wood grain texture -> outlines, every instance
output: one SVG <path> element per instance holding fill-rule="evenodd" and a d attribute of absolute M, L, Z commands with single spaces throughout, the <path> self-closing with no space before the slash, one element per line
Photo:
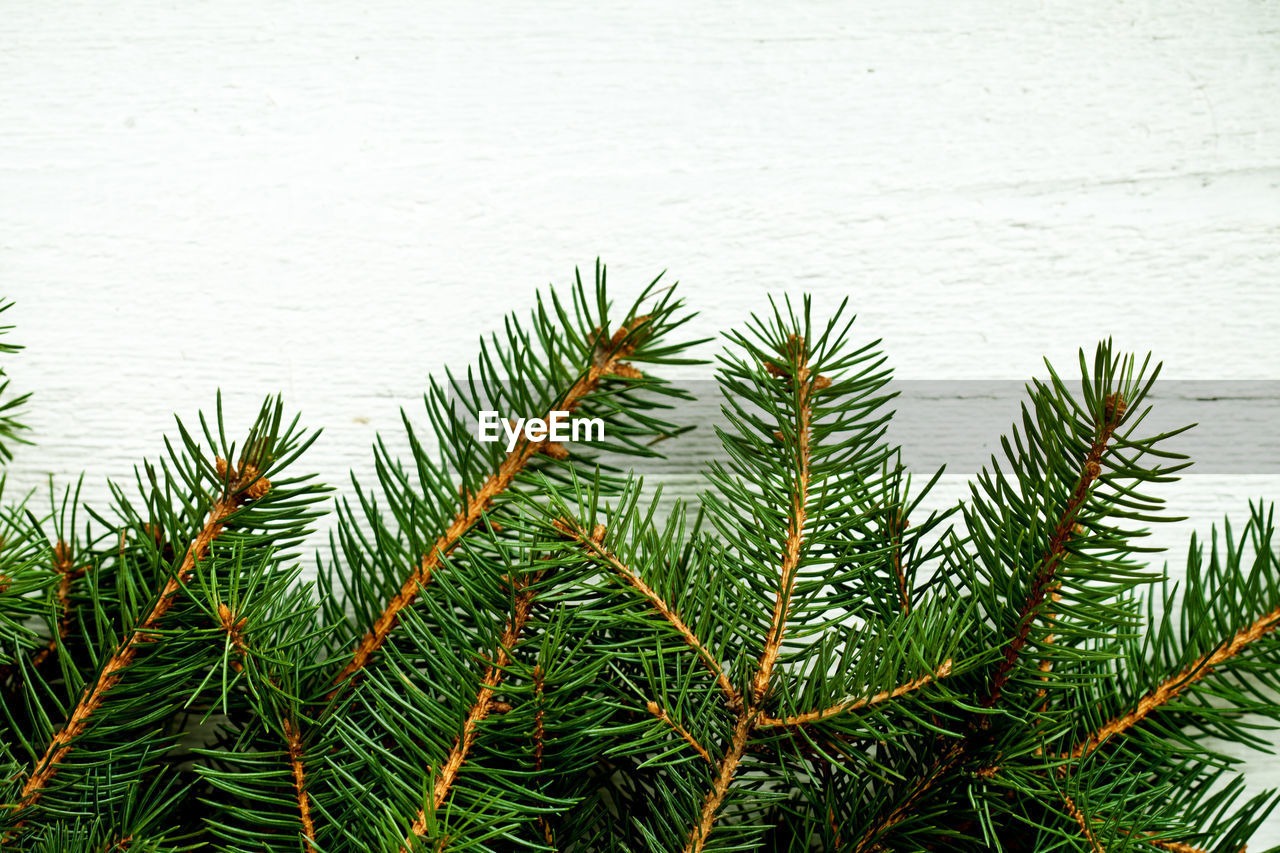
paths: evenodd
<path fill-rule="evenodd" d="M 367 477 L 374 432 L 397 433 L 399 406 L 416 411 L 426 373 L 467 362 L 503 312 L 531 305 L 535 288 L 604 256 L 623 295 L 667 267 L 702 314 L 693 332 L 710 334 L 762 308 L 768 293 L 814 293 L 821 308 L 851 297 L 863 336 L 881 338 L 900 376 L 911 378 L 1020 378 L 1039 371 L 1041 355 L 1069 367 L 1076 349 L 1112 335 L 1123 348 L 1153 350 L 1176 379 L 1280 378 L 1280 107 L 1280 4 L 1257 2 L 868 2 L 584 4 L 562 0 L 486 13 L 474 4 L 414 3 L 73 3 L 10 4 L 0 46 L 0 289 L 20 303 L 11 315 L 28 350 L 9 364 L 17 387 L 38 390 L 29 417 L 40 445 L 20 451 L 9 485 L 22 490 L 87 471 L 91 499 L 105 499 L 105 477 L 126 478 L 138 457 L 158 455 L 173 412 L 189 418 L 222 388 L 232 421 L 247 421 L 263 395 L 279 390 L 325 433 L 307 463 L 341 486 L 349 469 Z M 1277 476 L 1197 475 L 1166 491 L 1191 522 L 1158 534 L 1171 547 L 1250 497 L 1280 496 Z M 690 494 L 703 444 L 691 439 L 656 471 Z M 1280 768 L 1249 759 L 1253 787 L 1280 784 Z M 937 502 L 963 494 L 963 475 L 945 477 Z M 1280 820 L 1273 819 L 1254 844 L 1280 843 Z"/>

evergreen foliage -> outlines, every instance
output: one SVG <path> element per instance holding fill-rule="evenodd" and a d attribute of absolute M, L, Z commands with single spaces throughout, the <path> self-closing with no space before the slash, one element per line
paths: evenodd
<path fill-rule="evenodd" d="M 0 849 L 40 851 L 772 851 L 1152 851 L 1238 853 L 1276 803 L 1274 793 L 1250 795 L 1221 742 L 1269 749 L 1280 712 L 1280 558 L 1268 505 L 1190 545 L 1182 588 L 1170 586 L 1144 537 L 1170 517 L 1158 492 L 1188 464 L 1144 425 L 1158 367 L 1101 343 L 1070 384 L 1054 372 L 1029 384 L 1021 417 L 961 504 L 940 513 L 923 509 L 941 471 L 913 481 L 886 433 L 894 412 L 889 369 L 877 343 L 860 341 L 845 305 L 824 320 L 785 299 L 726 337 L 715 369 L 723 397 L 722 460 L 706 462 L 706 491 L 668 513 L 624 460 L 652 456 L 676 434 L 687 392 L 661 378 L 666 366 L 692 363 L 685 304 L 657 280 L 622 314 L 613 312 L 599 265 L 594 282 L 543 295 L 528 320 L 508 319 L 467 372 L 429 383 L 422 413 L 404 414 L 403 455 L 381 438 L 374 449 L 376 483 L 352 483 L 309 583 L 298 546 L 325 514 L 329 490 L 305 473 L 305 450 L 316 439 L 271 398 L 243 437 L 230 438 L 220 410 L 177 434 L 103 509 L 82 506 L 79 486 L 5 505 L 0 525 Z M 482 409 L 532 417 L 562 411 L 606 421 L 605 443 L 481 443 L 474 427 Z M 0 456 L 22 440 L 19 399 L 0 383 Z"/>

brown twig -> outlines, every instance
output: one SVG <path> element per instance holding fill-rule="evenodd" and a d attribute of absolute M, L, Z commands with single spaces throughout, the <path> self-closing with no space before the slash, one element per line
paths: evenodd
<path fill-rule="evenodd" d="M 83 733 L 108 692 L 123 678 L 123 672 L 135 659 L 142 645 L 154 639 L 152 631 L 171 608 L 179 591 L 211 544 L 221 532 L 229 516 L 246 500 L 255 500 L 265 495 L 271 484 L 251 465 L 247 463 L 241 477 L 232 470 L 227 491 L 214 504 L 205 523 L 188 548 L 181 566 L 166 583 L 147 615 L 137 624 L 102 667 L 95 682 L 88 685 L 63 727 L 53 738 L 25 784 L 14 810 L 26 809 L 36 802 L 78 737 Z M 221 474 L 227 472 L 226 461 L 218 459 Z M 20 821 L 11 832 L 20 829 L 24 825 Z M 0 840 L 0 844 L 9 841 L 11 834 Z"/>
<path fill-rule="evenodd" d="M 432 810 L 437 810 L 445 803 L 478 735 L 478 726 L 489 716 L 491 700 L 502 680 L 504 671 L 511 661 L 510 651 L 519 641 L 532 609 L 533 591 L 530 586 L 542 577 L 540 572 L 528 580 L 517 582 L 513 612 L 499 641 L 495 660 L 486 670 L 475 700 L 464 719 L 462 731 L 434 780 Z M 423 836 L 428 830 L 427 811 L 425 807 L 419 811 L 410 829 L 411 836 Z M 412 845 L 408 837 L 402 845 L 402 851 L 408 851 Z"/>
<path fill-rule="evenodd" d="M 1060 516 L 1045 554 L 1034 577 L 1031 589 L 1019 614 L 1016 631 L 994 673 L 986 695 L 980 703 L 983 707 L 992 708 L 999 700 L 1003 690 L 1018 662 L 1021 651 L 1027 643 L 1040 605 L 1056 586 L 1056 576 L 1068 544 L 1075 531 L 1078 514 L 1089 495 L 1093 485 L 1102 472 L 1101 460 L 1125 410 L 1125 400 L 1118 393 L 1107 397 L 1105 412 L 1097 434 L 1087 454 L 1071 497 Z"/>
<path fill-rule="evenodd" d="M 58 614 L 55 634 L 32 656 L 29 666 L 33 670 L 39 668 L 59 648 L 59 644 L 69 636 L 71 624 L 71 608 L 70 591 L 73 582 L 85 574 L 88 567 L 75 568 L 70 553 L 70 546 L 60 540 L 53 547 L 53 568 L 60 577 L 55 593 Z M 14 665 L 0 666 L 0 682 L 4 681 L 15 669 Z M 4 579 L 0 576 L 0 593 L 4 587 Z"/>
<path fill-rule="evenodd" d="M 1048 595 L 1052 595 L 1058 585 L 1057 572 L 1071 537 L 1076 533 L 1078 515 L 1102 471 L 1101 460 L 1126 410 L 1126 402 L 1121 394 L 1116 393 L 1106 397 L 1103 416 L 1094 440 L 1081 465 L 1081 470 L 1071 496 L 1058 519 L 1048 547 L 1034 578 L 1031 589 L 1018 617 L 1016 630 L 994 672 L 985 696 L 981 697 L 979 705 L 990 708 L 998 702 L 1026 644 L 1039 609 Z M 912 804 L 955 768 L 969 753 L 974 742 L 972 733 L 968 738 L 954 742 L 930 772 L 918 780 L 907 800 L 908 805 Z M 906 816 L 901 806 L 883 820 L 873 824 L 854 849 L 854 853 L 863 853 L 867 841 L 900 822 Z M 998 768 L 988 767 L 980 771 L 994 774 Z"/>
<path fill-rule="evenodd" d="M 929 673 L 891 689 L 880 692 L 868 698 L 845 702 L 822 709 L 780 718 L 761 715 L 756 724 L 760 728 L 804 725 L 818 722 L 854 710 L 870 707 L 922 688 L 933 682 L 950 675 L 952 667 L 952 659 L 946 659 L 934 673 Z"/>
<path fill-rule="evenodd" d="M 657 613 L 672 626 L 688 646 L 693 649 L 716 680 L 728 706 L 735 709 L 742 707 L 742 697 L 724 671 L 719 659 L 708 650 L 675 609 L 671 606 L 633 570 L 621 561 L 615 553 L 604 545 L 605 528 L 600 524 L 589 534 L 575 523 L 562 518 L 555 525 L 565 535 L 580 544 L 608 566 L 625 583 L 646 599 Z"/>
<path fill-rule="evenodd" d="M 247 620 L 243 617 L 237 620 L 235 615 L 225 603 L 219 603 L 218 608 L 218 614 L 220 626 L 240 659 L 231 661 L 232 667 L 238 672 L 243 670 L 243 660 L 247 658 L 249 653 L 243 634 L 243 630 Z"/>
<path fill-rule="evenodd" d="M 306 782 L 305 753 L 300 733 L 286 715 L 282 723 L 287 745 L 289 760 L 294 781 L 295 797 L 299 811 L 299 819 L 302 826 L 305 853 L 314 853 L 313 843 L 315 836 L 315 829 L 311 814 L 311 805 Z"/>
<path fill-rule="evenodd" d="M 908 588 L 902 560 L 902 535 L 909 526 L 909 522 L 902 517 L 900 510 L 897 515 L 898 523 L 891 539 L 891 560 L 902 607 L 901 608 L 904 615 L 909 614 L 911 610 L 910 590 Z"/>
<path fill-rule="evenodd" d="M 1209 851 L 1181 842 L 1155 838 L 1152 833 L 1142 833 L 1146 843 L 1163 850 L 1167 850 L 1171 853 L 1209 853 Z M 1134 835 L 1129 831 L 1120 828 L 1119 833 L 1126 835 Z M 1246 853 L 1247 845 L 1240 848 L 1236 853 Z"/>
<path fill-rule="evenodd" d="M 1184 690 L 1211 673 L 1215 667 L 1234 657 L 1252 643 L 1267 636 L 1280 627 L 1280 608 L 1266 614 L 1238 632 L 1227 642 L 1211 653 L 1202 656 L 1181 672 L 1165 680 L 1142 698 L 1131 712 L 1108 721 L 1092 733 L 1072 750 L 1069 757 L 1078 759 L 1090 754 L 1111 738 L 1125 733 L 1157 709 L 1180 696 Z"/>
<path fill-rule="evenodd" d="M 739 708 L 732 738 L 719 763 L 715 781 L 705 798 L 698 822 L 693 828 L 684 853 L 701 853 L 711 832 L 721 806 L 747 748 L 751 733 L 758 721 L 760 706 L 768 693 L 774 668 L 782 646 L 804 542 L 804 532 L 809 494 L 811 457 L 810 446 L 811 418 L 810 397 L 820 378 L 824 388 L 831 383 L 823 377 L 811 376 L 804 339 L 793 334 L 789 340 L 790 370 L 784 370 L 772 364 L 765 364 L 771 374 L 792 382 L 797 398 L 797 418 L 796 431 L 798 471 L 788 520 L 787 533 L 772 617 L 754 678 L 749 701 Z"/>
<path fill-rule="evenodd" d="M 1074 802 L 1069 796 L 1062 793 L 1061 797 L 1065 805 L 1067 814 L 1078 824 L 1086 840 L 1090 843 L 1092 853 L 1106 853 L 1105 849 L 1094 833 L 1087 818 L 1078 808 Z M 1155 838 L 1153 833 L 1147 832 L 1139 833 L 1148 844 L 1171 853 L 1209 853 L 1207 851 L 1182 842 L 1170 840 Z M 1135 832 L 1122 828 L 1117 828 L 1118 833 L 1127 836 L 1134 836 Z M 1237 853 L 1245 853 L 1246 848 L 1242 847 Z"/>
<path fill-rule="evenodd" d="M 525 441 L 508 455 L 493 474 L 473 493 L 466 497 L 466 504 L 407 577 L 401 588 L 389 601 L 370 629 L 355 646 L 352 658 L 336 677 L 328 699 L 332 700 L 351 676 L 360 671 L 383 644 L 397 622 L 399 614 L 416 600 L 420 590 L 429 585 L 435 572 L 467 533 L 477 524 L 492 501 L 508 489 L 517 476 L 544 447 L 541 443 Z M 552 411 L 573 411 L 598 385 L 603 378 L 613 375 L 630 375 L 637 370 L 622 360 L 635 352 L 637 341 L 634 331 L 650 319 L 645 315 L 618 329 L 608 343 L 598 345 L 592 366 L 572 385 Z M 544 418 L 551 419 L 549 411 Z"/>
<path fill-rule="evenodd" d="M 954 741 L 946 751 L 917 782 L 905 799 L 881 819 L 874 822 L 866 828 L 852 849 L 852 853 L 864 853 L 879 848 L 877 839 L 899 824 L 913 813 L 918 802 L 932 787 L 938 780 L 946 776 L 964 757 L 966 750 L 963 741 Z"/>
<path fill-rule="evenodd" d="M 752 700 L 757 706 L 766 695 L 776 661 L 782 647 L 803 544 L 810 482 L 810 396 L 812 389 L 803 338 L 793 335 L 790 340 L 794 362 L 798 412 L 797 436 L 799 469 L 790 511 L 785 549 L 771 622 L 752 687 Z"/>
<path fill-rule="evenodd" d="M 1094 834 L 1085 815 L 1080 811 L 1069 795 L 1060 794 L 1067 813 L 1078 825 L 1085 840 L 1089 843 L 1092 853 L 1106 853 L 1105 849 Z"/>
<path fill-rule="evenodd" d="M 1175 853 L 1209 853 L 1209 851 L 1180 842 L 1151 838 L 1147 838 L 1146 841 L 1156 847 Z M 1239 849 L 1238 853 L 1246 853 L 1247 845 Z"/>
<path fill-rule="evenodd" d="M 657 702 L 649 701 L 646 706 L 649 713 L 667 725 L 703 758 L 709 765 L 715 765 L 708 751 L 689 731 L 671 717 L 665 708 L 659 706 Z"/>
<path fill-rule="evenodd" d="M 290 716 L 286 715 L 281 722 L 283 731 L 302 831 L 304 849 L 305 853 L 314 853 L 315 828 L 311 812 L 311 803 L 307 788 L 304 747 L 300 727 L 295 724 Z M 226 634 L 239 659 L 231 662 L 232 668 L 241 673 L 251 653 L 244 635 L 247 617 L 237 618 L 227 604 L 219 603 L 217 610 L 220 626 Z M 267 675 L 265 679 L 271 687 L 279 690 L 279 686 Z"/>
<path fill-rule="evenodd" d="M 746 749 L 751 734 L 753 719 L 744 709 L 738 716 L 730 743 L 718 765 L 716 776 L 711 789 L 705 798 L 698 820 L 684 849 L 686 853 L 700 853 L 703 849 Z"/>
<path fill-rule="evenodd" d="M 545 691 L 544 673 L 540 665 L 535 664 L 532 675 L 533 679 L 533 692 L 535 708 L 533 732 L 533 763 L 535 772 L 539 774 L 542 770 L 546 736 L 545 729 L 544 689 Z M 542 831 L 544 840 L 551 847 L 555 847 L 555 838 L 553 829 L 545 814 L 539 814 L 538 823 Z M 491 707 L 497 703 L 491 703 Z"/>

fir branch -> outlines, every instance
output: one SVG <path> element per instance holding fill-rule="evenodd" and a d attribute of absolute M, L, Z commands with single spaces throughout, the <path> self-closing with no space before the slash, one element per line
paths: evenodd
<path fill-rule="evenodd" d="M 789 339 L 792 363 L 788 372 L 773 368 L 791 382 L 797 395 L 796 456 L 797 471 L 789 514 L 784 555 L 779 574 L 779 583 L 771 622 L 752 688 L 753 703 L 758 706 L 768 692 L 773 672 L 784 638 L 803 543 L 810 483 L 810 443 L 811 421 L 810 397 L 812 385 L 804 338 L 793 333 Z"/>
<path fill-rule="evenodd" d="M 950 744 L 944 753 L 916 782 L 905 798 L 886 814 L 870 822 L 852 849 L 851 853 L 868 853 L 882 848 L 878 840 L 914 814 L 918 804 L 937 782 L 949 776 L 965 757 L 964 741 L 957 741 Z"/>
<path fill-rule="evenodd" d="M 996 668 L 985 696 L 979 704 L 985 708 L 991 708 L 999 701 L 1003 690 L 1018 662 L 1021 651 L 1027 642 L 1041 605 L 1057 584 L 1057 572 L 1076 527 L 1080 510 L 1089 496 L 1091 488 L 1102 472 L 1101 460 L 1107 451 L 1114 432 L 1126 410 L 1125 399 L 1117 393 L 1107 397 L 1105 409 L 1092 444 L 1081 465 L 1079 475 L 1071 497 L 1059 517 L 1046 552 L 1035 574 L 1030 591 L 1017 619 L 1017 628 Z"/>
<path fill-rule="evenodd" d="M 516 581 L 514 587 L 515 595 L 512 614 L 499 641 L 494 661 L 487 667 L 476 697 L 463 723 L 462 730 L 442 767 L 438 771 L 432 787 L 432 814 L 443 806 L 477 738 L 479 725 L 489 716 L 493 697 L 501 683 L 505 669 L 511 662 L 510 651 L 519 641 L 531 614 L 534 598 L 532 585 L 543 578 L 541 572 L 530 577 Z M 423 837 L 429 831 L 428 814 L 425 805 L 418 813 L 410 828 L 410 836 L 406 838 L 400 849 L 406 853 L 412 849 L 412 837 Z"/>
<path fill-rule="evenodd" d="M 684 853 L 701 853 L 711 832 L 722 804 L 747 748 L 752 730 L 753 717 L 744 708 L 738 715 L 731 740 L 717 767 L 715 780 L 703 803 L 699 818 L 684 849 Z"/>
<path fill-rule="evenodd" d="M 898 514 L 899 523 L 891 538 L 891 565 L 901 603 L 901 612 L 905 615 L 911 613 L 911 595 L 909 590 L 902 560 L 902 535 L 909 526 L 909 521 Z"/>
<path fill-rule="evenodd" d="M 1146 838 L 1147 843 L 1164 850 L 1170 851 L 1170 853 L 1209 853 L 1209 851 L 1187 844 L 1179 842 L 1153 838 Z M 1246 848 L 1242 847 L 1237 853 L 1245 853 Z"/>
<path fill-rule="evenodd" d="M 1083 836 L 1090 845 L 1091 853 L 1108 853 L 1098 838 L 1088 818 L 1069 795 L 1059 790 L 1058 795 L 1064 805 L 1066 813 L 1079 827 Z M 1209 852 L 1185 843 L 1156 837 L 1156 833 L 1148 832 L 1137 833 L 1124 827 L 1116 830 L 1120 835 L 1131 837 L 1139 834 L 1143 841 L 1155 847 L 1175 853 L 1207 853 Z M 1244 853 L 1243 847 L 1239 853 Z M 1060 772 L 1065 768 L 1059 768 Z"/>
<path fill-rule="evenodd" d="M 1087 818 L 1080 810 L 1070 796 L 1064 793 L 1059 794 L 1067 814 L 1079 827 L 1083 836 L 1090 846 L 1091 853 L 1108 853 L 1099 841 L 1091 828 Z"/>
<path fill-rule="evenodd" d="M 49 656 L 56 652 L 61 642 L 69 636 L 72 612 L 70 593 L 72 583 L 87 571 L 87 567 L 75 568 L 70 555 L 70 546 L 60 539 L 54 546 L 54 568 L 59 576 L 59 580 L 55 595 L 57 613 L 55 634 L 49 641 L 32 659 L 31 664 L 32 669 L 40 667 Z"/>
<path fill-rule="evenodd" d="M 295 795 L 298 806 L 305 853 L 314 853 L 315 828 L 311 814 L 311 803 L 307 788 L 305 753 L 300 732 L 287 715 L 283 720 L 282 725 L 286 739 L 288 755 L 294 782 Z"/>
<path fill-rule="evenodd" d="M 810 395 L 815 382 L 831 383 L 824 377 L 811 377 L 804 338 L 793 332 L 788 340 L 791 363 L 786 370 L 766 362 L 768 373 L 790 382 L 796 396 L 797 421 L 795 425 L 796 471 L 788 518 L 784 552 L 780 568 L 773 612 L 761 655 L 752 683 L 751 702 L 739 708 L 732 738 L 718 765 L 715 780 L 703 803 L 698 823 L 693 829 L 685 849 L 687 853 L 701 853 L 744 754 L 761 710 L 760 706 L 768 692 L 774 669 L 783 641 L 803 545 L 810 483 L 810 442 L 811 420 Z"/>
<path fill-rule="evenodd" d="M 533 700 L 535 708 L 533 724 L 533 768 L 535 773 L 542 773 L 546 738 L 545 722 L 546 712 L 544 697 L 545 687 L 545 673 L 540 664 L 535 664 L 532 672 L 533 684 Z M 537 820 L 545 841 L 549 847 L 555 848 L 555 834 L 545 814 L 539 814 Z M 490 708 L 497 706 L 495 701 Z"/>
<path fill-rule="evenodd" d="M 316 831 L 311 813 L 312 807 L 310 795 L 307 789 L 306 760 L 301 729 L 290 713 L 285 713 L 281 722 L 294 790 L 302 836 L 304 853 L 313 853 Z M 242 672 L 252 653 L 244 636 L 247 617 L 238 618 L 224 601 L 217 605 L 219 626 L 227 636 L 227 640 L 235 650 L 239 660 L 232 662 L 232 667 L 238 672 Z M 278 691 L 281 687 L 268 675 L 265 679 L 267 685 Z"/>
<path fill-rule="evenodd" d="M 678 611 L 671 606 L 641 578 L 639 574 L 619 559 L 618 555 L 604 545 L 606 530 L 604 525 L 596 525 L 590 535 L 573 520 L 566 516 L 556 520 L 555 526 L 565 537 L 578 544 L 610 568 L 617 577 L 647 600 L 658 615 L 668 622 L 684 641 L 698 656 L 716 680 L 728 707 L 735 710 L 743 706 L 742 695 L 732 683 L 719 661 L 688 626 Z"/>
<path fill-rule="evenodd" d="M 535 664 L 533 671 L 533 680 L 535 711 L 533 731 L 533 742 L 534 770 L 541 771 L 545 744 L 544 674 L 541 665 Z"/>
<path fill-rule="evenodd" d="M 45 661 L 58 650 L 60 643 L 68 637 L 71 625 L 72 607 L 70 592 L 73 582 L 84 575 L 88 567 L 75 568 L 70 556 L 70 547 L 60 539 L 53 547 L 53 569 L 59 580 L 54 592 L 54 606 L 56 613 L 53 636 L 38 648 L 27 665 L 29 669 L 34 670 L 44 665 Z M 0 665 L 0 685 L 20 670 L 19 663 Z M 0 574 L 0 594 L 4 591 L 8 580 Z"/>
<path fill-rule="evenodd" d="M 1214 671 L 1215 667 L 1235 657 L 1249 646 L 1280 628 L 1280 607 L 1262 616 L 1238 632 L 1213 652 L 1202 656 L 1182 671 L 1164 681 L 1142 698 L 1131 712 L 1109 720 L 1094 731 L 1068 754 L 1070 758 L 1079 759 L 1092 753 L 1111 738 L 1124 734 L 1162 706 L 1177 699 L 1184 691 Z"/>
<path fill-rule="evenodd" d="M 147 614 L 130 632 L 100 669 L 97 678 L 85 691 L 64 725 L 53 738 L 22 789 L 15 811 L 25 810 L 36 802 L 79 736 L 84 732 L 104 697 L 123 677 L 123 672 L 133 661 L 141 646 L 155 638 L 152 632 L 172 606 L 181 588 L 209 547 L 222 531 L 226 522 L 242 503 L 261 498 L 271 486 L 252 464 L 246 463 L 240 477 L 219 457 L 218 462 L 219 474 L 228 475 L 229 486 L 213 505 L 203 526 L 189 546 L 181 566 L 166 582 Z M 20 820 L 11 832 L 21 828 L 23 824 Z"/>
<path fill-rule="evenodd" d="M 671 717 L 666 708 L 662 707 L 655 701 L 649 701 L 646 706 L 649 713 L 669 727 L 673 731 L 692 748 L 711 766 L 716 766 L 708 750 L 683 726 Z"/>
<path fill-rule="evenodd" d="M 844 702 L 822 709 L 780 718 L 762 715 L 757 719 L 756 726 L 762 728 L 799 726 L 823 721 L 851 711 L 871 707 L 920 689 L 940 679 L 947 677 L 952 672 L 953 662 L 949 657 L 935 672 L 926 674 L 894 688 L 882 691 L 868 698 Z"/>
<path fill-rule="evenodd" d="M 431 583 L 434 573 L 467 533 L 474 528 L 494 499 L 507 490 L 535 456 L 549 445 L 522 440 L 521 445 L 511 452 L 476 492 L 467 495 L 466 504 L 407 578 L 357 645 L 350 660 L 334 679 L 334 687 L 328 697 L 331 701 L 351 677 L 360 671 L 383 644 L 394 627 L 401 612 L 415 601 L 420 591 Z M 640 339 L 636 332 L 650 320 L 649 316 L 642 316 L 623 326 L 605 343 L 598 343 L 592 364 L 548 411 L 543 418 L 549 421 L 554 411 L 574 411 L 586 396 L 595 390 L 604 378 L 616 375 L 632 376 L 637 370 L 624 361 L 635 352 Z"/>

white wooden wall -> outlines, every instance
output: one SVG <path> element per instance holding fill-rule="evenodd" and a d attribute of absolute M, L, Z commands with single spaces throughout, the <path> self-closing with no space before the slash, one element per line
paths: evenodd
<path fill-rule="evenodd" d="M 10 487 L 28 488 L 86 471 L 92 499 L 143 455 L 156 456 L 174 412 L 189 418 L 222 388 L 233 422 L 277 389 L 325 434 L 306 462 L 338 485 L 350 469 L 366 475 L 373 433 L 398 429 L 398 406 L 414 406 L 428 372 L 466 363 L 504 311 L 529 307 L 535 289 L 603 256 L 622 295 L 667 267 L 701 315 L 694 332 L 710 334 L 765 306 L 766 293 L 812 293 L 823 307 L 850 295 L 866 337 L 880 337 L 903 378 L 1013 378 L 1037 372 L 1043 355 L 1069 368 L 1076 348 L 1113 335 L 1123 347 L 1156 352 L 1173 378 L 1280 378 L 1280 4 L 1255 0 L 879 2 L 438 4 L 434 2 L 3 3 L 0 56 L 0 290 L 20 303 L 10 315 L 29 350 L 8 365 L 17 386 L 38 391 L 29 416 L 39 442 L 11 466 Z M 1280 497 L 1280 476 L 1195 476 L 1167 492 L 1192 522 L 1160 535 L 1179 547 L 1190 530 L 1259 496 Z M 1280 784 L 1275 764 L 1254 759 L 1247 769 L 1255 787 Z M 679 458 L 679 487 L 692 488 L 693 459 Z M 1254 846 L 1280 841 L 1280 820 L 1273 820 Z M 944 483 L 942 496 L 961 494 L 961 476 Z"/>

